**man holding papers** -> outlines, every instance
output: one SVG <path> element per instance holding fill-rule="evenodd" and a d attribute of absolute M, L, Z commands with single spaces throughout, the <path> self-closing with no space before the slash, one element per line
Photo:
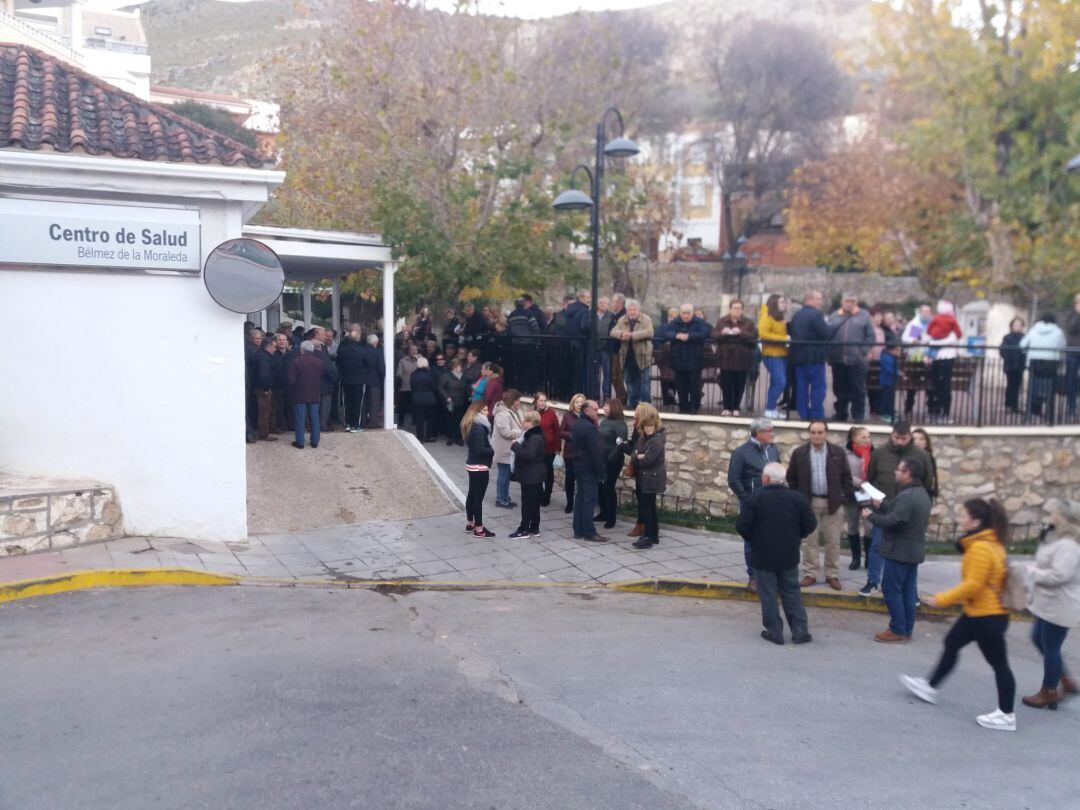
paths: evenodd
<path fill-rule="evenodd" d="M 881 500 L 895 497 L 898 491 L 896 471 L 901 461 L 912 457 L 919 462 L 920 474 L 915 478 L 925 489 L 929 489 L 930 461 L 926 453 L 913 444 L 910 423 L 899 420 L 892 428 L 889 442 L 875 449 L 871 455 L 867 470 L 867 482 L 884 496 Z M 880 548 L 883 538 L 881 527 L 875 525 L 872 532 L 872 540 L 867 559 L 867 582 L 858 593 L 864 596 L 870 596 L 881 587 L 883 564 Z"/>
<path fill-rule="evenodd" d="M 882 643 L 904 643 L 910 640 L 913 633 L 917 595 L 917 568 L 925 558 L 927 528 L 931 506 L 929 495 L 920 482 L 924 472 L 921 461 L 912 456 L 900 461 L 894 472 L 897 493 L 883 502 L 876 500 L 872 501 L 874 509 L 864 508 L 863 515 L 883 536 L 879 553 L 884 558 L 883 593 L 890 616 L 889 629 L 875 635 L 875 640 Z"/>

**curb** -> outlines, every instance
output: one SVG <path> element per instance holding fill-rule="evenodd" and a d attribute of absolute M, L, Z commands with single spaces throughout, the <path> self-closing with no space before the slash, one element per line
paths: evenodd
<path fill-rule="evenodd" d="M 418 591 L 449 592 L 453 591 L 536 590 L 548 589 L 609 591 L 690 598 L 751 602 L 759 602 L 758 597 L 739 582 L 661 578 L 635 580 L 608 584 L 595 582 L 481 581 L 377 580 L 345 579 L 285 579 L 232 576 L 182 569 L 104 569 L 95 571 L 85 571 L 0 584 L 0 604 L 21 599 L 96 588 L 171 586 L 212 586 L 235 585 L 254 587 L 308 587 L 369 590 L 388 595 L 404 595 Z M 802 591 L 802 602 L 806 606 L 886 614 L 888 610 L 881 596 L 863 597 L 855 594 Z M 919 606 L 918 616 L 948 618 L 960 615 L 960 607 L 936 608 Z M 1010 619 L 1028 622 L 1032 617 L 1027 611 L 1010 611 Z"/>
<path fill-rule="evenodd" d="M 184 569 L 105 569 L 44 577 L 0 584 L 0 604 L 7 602 L 39 596 L 97 588 L 139 587 L 162 586 L 218 586 L 239 584 L 240 579 L 234 576 L 214 574 Z"/>
<path fill-rule="evenodd" d="M 465 509 L 465 496 L 443 468 L 417 438 L 411 433 L 397 428 L 394 433 L 406 448 L 424 465 L 435 482 L 454 505 L 461 510 Z"/>
<path fill-rule="evenodd" d="M 750 592 L 746 585 L 738 582 L 657 578 L 609 584 L 608 589 L 624 592 L 749 602 L 759 602 L 758 594 Z M 850 593 L 811 591 L 802 590 L 801 595 L 804 606 L 808 606 L 887 614 L 888 610 L 882 596 L 865 597 Z M 943 608 L 933 608 L 921 604 L 917 609 L 917 616 L 951 618 L 961 614 L 960 605 Z M 1013 610 L 1009 613 L 1011 620 L 1032 621 L 1031 613 Z"/>

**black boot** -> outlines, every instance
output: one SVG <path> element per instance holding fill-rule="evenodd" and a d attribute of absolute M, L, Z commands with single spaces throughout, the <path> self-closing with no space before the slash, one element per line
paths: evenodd
<path fill-rule="evenodd" d="M 861 562 L 861 537 L 857 534 L 848 534 L 849 545 L 852 555 L 852 560 L 849 566 L 849 570 L 859 570 Z"/>

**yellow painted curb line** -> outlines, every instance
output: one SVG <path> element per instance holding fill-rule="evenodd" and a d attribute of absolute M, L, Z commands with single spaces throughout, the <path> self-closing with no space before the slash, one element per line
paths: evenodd
<path fill-rule="evenodd" d="M 657 579 L 646 579 L 611 584 L 607 588 L 623 592 L 668 595 L 683 597 L 755 602 L 759 601 L 758 595 L 749 591 L 744 583 L 705 580 Z M 851 593 L 833 593 L 805 590 L 801 592 L 803 605 L 810 606 L 882 613 L 889 612 L 881 596 L 865 597 Z M 921 605 L 916 609 L 919 616 L 953 617 L 961 614 L 960 606 L 937 608 Z M 1030 621 L 1032 617 L 1027 611 L 1012 610 L 1009 618 L 1022 621 Z"/>
<path fill-rule="evenodd" d="M 240 581 L 238 577 L 181 569 L 105 569 L 85 571 L 0 584 L 0 603 L 33 597 L 96 588 L 164 586 L 162 585 L 203 586 L 237 585 Z"/>

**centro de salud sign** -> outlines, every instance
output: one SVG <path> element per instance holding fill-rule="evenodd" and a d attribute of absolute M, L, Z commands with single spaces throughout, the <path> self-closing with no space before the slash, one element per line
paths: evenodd
<path fill-rule="evenodd" d="M 16 265 L 199 272 L 201 263 L 199 214 L 197 210 L 61 202 L 8 198 L 0 198 L 0 265 Z"/>

